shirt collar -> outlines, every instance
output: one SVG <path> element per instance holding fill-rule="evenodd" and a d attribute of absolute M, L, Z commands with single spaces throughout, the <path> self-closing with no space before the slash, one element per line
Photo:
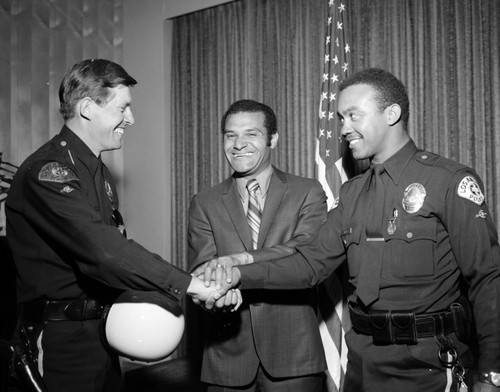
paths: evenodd
<path fill-rule="evenodd" d="M 404 146 L 383 163 L 385 170 L 394 183 L 398 185 L 401 174 L 408 164 L 413 158 L 417 151 L 418 150 L 413 140 L 411 138 Z"/>
<path fill-rule="evenodd" d="M 262 197 L 266 196 L 269 186 L 272 174 L 273 174 L 273 168 L 271 164 L 259 174 L 255 178 L 259 184 L 260 189 Z M 251 178 L 246 178 L 236 177 L 236 181 L 238 188 L 239 194 L 243 197 L 247 194 L 246 185 Z"/>
<path fill-rule="evenodd" d="M 64 142 L 68 150 L 69 150 L 71 159 L 74 160 L 79 159 L 86 167 L 93 176 L 98 168 L 102 163 L 101 159 L 95 156 L 91 149 L 68 127 L 64 125 L 60 133 L 61 141 L 61 146 L 63 142 Z"/>

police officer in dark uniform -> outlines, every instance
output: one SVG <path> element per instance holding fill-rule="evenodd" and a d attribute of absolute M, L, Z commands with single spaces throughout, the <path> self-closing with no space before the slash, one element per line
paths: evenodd
<path fill-rule="evenodd" d="M 120 376 L 117 356 L 108 352 L 101 342 L 99 332 L 99 322 L 104 306 L 111 303 L 123 290 L 152 291 L 162 293 L 176 302 L 186 293 L 206 303 L 209 308 L 218 295 L 212 288 L 206 288 L 202 282 L 170 264 L 132 240 L 127 240 L 118 207 L 117 192 L 109 172 L 101 160 L 101 152 L 121 148 L 124 129 L 134 123 L 131 107 L 131 87 L 137 82 L 119 65 L 110 61 L 97 59 L 83 61 L 75 65 L 66 73 L 59 90 L 60 108 L 65 124 L 60 133 L 30 156 L 20 167 L 13 181 L 6 204 L 7 232 L 17 271 L 19 313 L 20 319 L 17 337 L 37 360 L 36 365 L 46 387 L 51 392 L 120 390 Z"/>
<path fill-rule="evenodd" d="M 256 263 L 232 268 L 233 285 L 241 283 L 240 288 L 296 289 L 313 285 L 321 281 L 347 259 L 351 284 L 356 288 L 350 299 L 350 312 L 353 328 L 345 335 L 349 351 L 344 391 L 354 392 L 367 391 L 466 391 L 473 384 L 473 392 L 496 391 L 500 386 L 500 260 L 498 236 L 483 195 L 484 187 L 475 170 L 444 158 L 418 149 L 408 135 L 409 102 L 404 86 L 391 73 L 378 69 L 368 69 L 352 76 L 341 84 L 338 105 L 338 114 L 343 124 L 341 133 L 348 143 L 356 159 L 370 159 L 371 169 L 345 183 L 341 189 L 338 206 L 331 211 L 315 242 L 308 246 L 298 247 L 298 253 L 283 260 Z M 471 370 L 473 357 L 470 330 L 473 324 L 476 330 L 478 353 L 476 373 Z M 230 280 L 229 264 L 225 258 L 224 266 Z"/>

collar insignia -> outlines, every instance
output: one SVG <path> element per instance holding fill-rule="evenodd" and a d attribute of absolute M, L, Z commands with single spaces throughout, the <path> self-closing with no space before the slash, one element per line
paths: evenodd
<path fill-rule="evenodd" d="M 108 181 L 106 179 L 104 183 L 105 186 L 105 190 L 109 200 L 110 200 L 111 203 L 114 203 L 114 197 L 112 189 Z"/>

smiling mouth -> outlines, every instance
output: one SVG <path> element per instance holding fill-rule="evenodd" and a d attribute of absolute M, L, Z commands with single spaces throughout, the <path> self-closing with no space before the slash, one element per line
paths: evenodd
<path fill-rule="evenodd" d="M 254 153 L 232 153 L 233 157 L 238 158 L 247 157 L 252 155 Z"/>
<path fill-rule="evenodd" d="M 122 128 L 118 128 L 114 130 L 114 132 L 120 135 L 123 135 L 124 131 L 124 129 Z"/>
<path fill-rule="evenodd" d="M 359 138 L 356 139 L 348 140 L 349 146 L 350 147 L 352 148 L 354 146 L 359 142 L 362 140 Z"/>

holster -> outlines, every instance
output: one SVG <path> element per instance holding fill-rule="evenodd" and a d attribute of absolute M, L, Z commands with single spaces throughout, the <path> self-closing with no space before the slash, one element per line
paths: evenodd
<path fill-rule="evenodd" d="M 20 389 L 24 392 L 48 392 L 40 374 L 36 363 L 33 358 L 32 354 L 23 347 L 18 345 L 11 346 L 12 354 L 12 362 L 11 369 L 12 375 L 19 385 Z"/>
<path fill-rule="evenodd" d="M 376 345 L 399 344 L 417 344 L 418 338 L 415 322 L 415 316 L 414 312 L 402 311 L 381 312 L 373 311 L 369 315 L 369 319 L 373 329 L 373 343 Z"/>
<path fill-rule="evenodd" d="M 2 352 L 7 356 L 6 360 L 8 365 L 7 373 L 9 391 L 38 392 L 48 392 L 48 391 L 38 370 L 36 341 L 43 327 L 42 325 L 24 324 L 20 319 L 11 341 L 2 341 Z"/>
<path fill-rule="evenodd" d="M 450 309 L 452 313 L 456 336 L 461 342 L 466 343 L 471 339 L 472 333 L 472 324 L 473 324 L 471 308 L 468 299 L 464 296 L 460 296 L 458 300 L 450 305 Z"/>

